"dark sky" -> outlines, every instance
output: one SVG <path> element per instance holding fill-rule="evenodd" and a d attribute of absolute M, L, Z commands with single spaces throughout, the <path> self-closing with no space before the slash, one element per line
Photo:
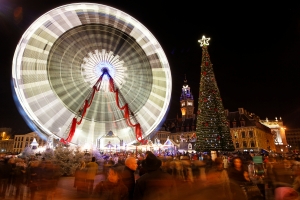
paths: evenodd
<path fill-rule="evenodd" d="M 179 104 L 179 99 L 185 73 L 194 95 L 197 107 L 198 92 L 200 79 L 201 47 L 197 41 L 204 35 L 211 38 L 209 50 L 216 78 L 225 109 L 236 112 L 240 106 L 250 112 L 257 114 L 262 119 L 269 118 L 282 117 L 287 128 L 300 128 L 300 93 L 299 89 L 300 61 L 300 6 L 296 4 L 273 3 L 269 4 L 243 3 L 237 4 L 225 2 L 221 3 L 202 1 L 160 1 L 106 0 L 104 1 L 91 1 L 111 6 L 121 10 L 134 17 L 148 28 L 158 40 L 166 53 L 171 69 L 173 85 L 171 104 L 168 118 L 174 118 L 180 113 Z M 77 1 L 55 0 L 0 0 L 0 65 L 2 69 L 0 73 L 0 127 L 12 127 L 15 133 L 26 133 L 30 131 L 18 111 L 13 100 L 10 83 L 11 79 L 12 59 L 18 41 L 30 24 L 40 16 L 51 9 L 69 3 L 73 3 Z"/>

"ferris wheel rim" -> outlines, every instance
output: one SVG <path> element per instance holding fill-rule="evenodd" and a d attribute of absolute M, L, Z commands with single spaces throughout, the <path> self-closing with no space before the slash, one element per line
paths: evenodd
<path fill-rule="evenodd" d="M 158 73 L 163 74 L 163 78 L 158 77 L 152 78 L 152 82 L 166 82 L 164 86 L 159 85 L 162 83 L 151 85 L 150 98 L 157 98 L 157 101 L 163 101 L 163 105 L 154 105 L 157 109 L 161 111 L 157 116 L 150 116 L 156 118 L 154 123 L 152 123 L 150 127 L 144 127 L 146 130 L 144 136 L 148 136 L 150 134 L 156 129 L 160 122 L 164 117 L 168 109 L 169 103 L 171 96 L 171 87 L 172 89 L 170 68 L 166 57 L 161 46 L 149 30 L 134 18 L 127 14 L 115 8 L 100 4 L 88 3 L 76 3 L 74 4 L 68 4 L 52 9 L 37 19 L 25 32 L 19 42 L 16 49 L 13 60 L 13 68 L 12 66 L 14 88 L 19 101 L 26 113 L 26 114 L 34 124 L 42 129 L 48 135 L 54 135 L 58 137 L 63 137 L 63 134 L 53 133 L 54 131 L 44 127 L 44 122 L 37 116 L 36 111 L 32 107 L 31 103 L 38 100 L 35 100 L 28 98 L 28 93 L 24 92 L 24 88 L 31 90 L 21 82 L 24 81 L 24 72 L 19 68 L 24 67 L 24 62 L 30 62 L 28 57 L 25 60 L 24 52 L 28 51 L 29 45 L 32 51 L 33 47 L 27 43 L 33 38 L 40 40 L 44 38 L 38 38 L 39 35 L 36 34 L 39 29 L 43 29 L 44 32 L 50 32 L 44 25 L 59 15 L 65 15 L 65 13 L 74 13 L 76 10 L 85 8 L 104 13 L 114 16 L 117 19 L 127 20 L 127 23 L 134 27 L 131 31 L 130 34 L 143 49 L 145 53 L 148 57 L 154 55 L 158 57 L 149 61 L 158 63 L 151 63 L 151 69 L 153 74 Z M 162 98 L 158 93 L 153 95 L 152 96 L 153 90 L 165 90 Z M 142 37 L 147 38 L 148 42 L 142 41 Z M 141 123 L 145 123 L 145 119 L 141 117 Z M 149 104 L 154 104 L 156 103 L 146 101 Z M 142 47 L 146 44 L 151 47 Z M 137 115 L 139 115 L 139 111 L 136 111 Z M 33 83 L 34 86 L 39 83 Z M 76 23 L 70 21 L 68 23 Z M 160 68 L 156 66 L 160 64 Z M 67 17 L 65 16 L 61 18 Z"/>

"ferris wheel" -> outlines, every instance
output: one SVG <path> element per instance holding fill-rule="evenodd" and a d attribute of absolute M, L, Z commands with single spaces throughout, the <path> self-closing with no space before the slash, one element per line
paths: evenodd
<path fill-rule="evenodd" d="M 128 144 L 136 141 L 140 141 L 155 131 L 166 114 L 169 106 L 172 88 L 170 67 L 163 49 L 150 31 L 138 21 L 129 15 L 115 8 L 99 4 L 89 3 L 76 3 L 62 6 L 54 9 L 41 16 L 28 28 L 19 41 L 13 58 L 12 75 L 13 85 L 17 98 L 23 109 L 26 117 L 43 134 L 60 139 L 63 143 L 71 143 L 80 145 L 84 143 L 93 143 L 104 135 L 111 131 Z"/>

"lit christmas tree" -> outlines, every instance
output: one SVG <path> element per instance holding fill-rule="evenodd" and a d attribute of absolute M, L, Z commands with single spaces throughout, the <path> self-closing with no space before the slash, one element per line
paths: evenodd
<path fill-rule="evenodd" d="M 199 40 L 202 51 L 201 74 L 199 94 L 198 104 L 196 132 L 197 136 L 196 149 L 198 151 L 204 152 L 211 151 L 233 151 L 234 147 L 230 133 L 230 129 L 226 118 L 222 101 L 215 77 L 207 48 L 208 48 L 210 38 L 206 38 L 203 36 L 201 40 Z"/>

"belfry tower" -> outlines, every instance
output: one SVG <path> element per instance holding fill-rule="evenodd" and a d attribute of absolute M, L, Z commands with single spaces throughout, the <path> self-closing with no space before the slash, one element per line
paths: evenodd
<path fill-rule="evenodd" d="M 186 76 L 184 82 L 182 89 L 182 92 L 180 98 L 180 104 L 182 116 L 182 120 L 185 121 L 187 119 L 195 118 L 194 117 L 194 99 L 192 94 L 190 90 L 190 88 L 187 83 Z"/>

